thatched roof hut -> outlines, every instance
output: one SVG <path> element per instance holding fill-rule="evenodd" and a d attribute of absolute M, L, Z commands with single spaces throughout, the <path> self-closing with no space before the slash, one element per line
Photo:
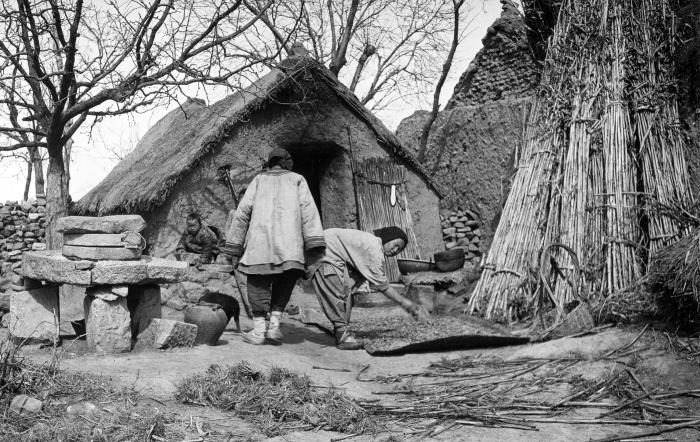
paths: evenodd
<path fill-rule="evenodd" d="M 74 209 L 82 214 L 140 213 L 149 223 L 148 237 L 153 255 L 166 256 L 172 252 L 184 226 L 184 215 L 196 210 L 212 225 L 223 227 L 228 213 L 234 206 L 232 194 L 216 172 L 221 168 L 228 168 L 236 189 L 241 190 L 261 168 L 269 151 L 276 147 L 286 147 L 292 154 L 297 172 L 305 176 L 316 199 L 325 227 L 359 227 L 366 228 L 381 222 L 384 209 L 368 205 L 370 194 L 395 192 L 399 203 L 386 210 L 398 212 L 403 209 L 413 227 L 421 253 L 426 255 L 442 246 L 438 212 L 441 192 L 425 170 L 401 144 L 397 137 L 321 64 L 307 57 L 292 56 L 247 89 L 208 106 L 200 100 L 189 100 L 179 108 L 170 112 L 147 132 L 132 152 L 112 170 L 108 176 L 77 203 Z M 400 174 L 391 183 L 386 179 L 396 173 Z"/>

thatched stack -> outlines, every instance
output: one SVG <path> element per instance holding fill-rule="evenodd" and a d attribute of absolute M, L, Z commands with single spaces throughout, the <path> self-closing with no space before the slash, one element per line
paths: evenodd
<path fill-rule="evenodd" d="M 683 232 L 682 225 L 652 209 L 656 204 L 688 206 L 692 203 L 684 154 L 684 137 L 679 128 L 672 60 L 675 47 L 675 20 L 666 0 L 565 0 L 561 6 L 559 19 L 549 47 L 539 91 L 530 114 L 518 167 L 493 243 L 484 261 L 483 275 L 469 301 L 468 311 L 505 321 L 521 318 L 546 307 L 554 307 L 558 310 L 581 294 L 594 298 L 607 296 L 630 287 L 644 272 L 651 252 L 678 239 Z"/>
<path fill-rule="evenodd" d="M 469 210 L 456 210 L 440 216 L 442 228 L 443 238 L 447 250 L 458 248 L 464 249 L 465 253 L 465 259 L 472 262 L 480 258 L 481 254 L 481 237 L 480 222 L 477 215 L 473 212 Z"/>

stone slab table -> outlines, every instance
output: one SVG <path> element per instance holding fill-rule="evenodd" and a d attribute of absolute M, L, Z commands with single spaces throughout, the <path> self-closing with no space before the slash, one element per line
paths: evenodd
<path fill-rule="evenodd" d="M 17 339 L 37 339 L 58 341 L 59 329 L 54 325 L 60 322 L 60 311 L 58 286 L 68 284 L 86 287 L 84 305 L 87 341 L 90 348 L 100 353 L 116 353 L 130 350 L 132 340 L 148 327 L 151 319 L 161 317 L 160 284 L 180 282 L 185 277 L 188 263 L 145 256 L 139 260 L 127 261 L 101 261 L 71 260 L 63 256 L 60 251 L 35 251 L 23 253 L 21 272 L 24 278 L 25 290 L 14 294 L 11 299 L 9 328 L 12 336 Z"/>

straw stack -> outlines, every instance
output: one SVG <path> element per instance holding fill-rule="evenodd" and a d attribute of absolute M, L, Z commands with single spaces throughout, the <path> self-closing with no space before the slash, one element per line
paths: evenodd
<path fill-rule="evenodd" d="M 533 314 L 541 306 L 562 306 L 578 297 L 604 297 L 632 286 L 644 272 L 651 252 L 677 239 L 683 232 L 681 225 L 651 208 L 657 205 L 688 207 L 692 202 L 682 136 L 679 127 L 672 66 L 675 26 L 666 26 L 673 18 L 666 0 L 565 0 L 546 57 L 541 84 L 525 131 L 524 144 L 513 184 L 491 247 L 484 260 L 484 271 L 468 303 L 467 311 L 506 322 Z"/>

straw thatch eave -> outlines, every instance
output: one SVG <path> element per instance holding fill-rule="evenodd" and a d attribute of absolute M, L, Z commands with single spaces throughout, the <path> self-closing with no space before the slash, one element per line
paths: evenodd
<path fill-rule="evenodd" d="M 146 213 L 163 204 L 176 184 L 196 167 L 201 160 L 232 135 L 239 125 L 248 120 L 249 115 L 273 102 L 281 92 L 298 86 L 301 81 L 309 78 L 308 74 L 325 83 L 358 118 L 365 122 L 375 134 L 379 143 L 391 154 L 413 169 L 440 198 L 444 195 L 427 172 L 407 150 L 402 147 L 398 138 L 361 104 L 358 99 L 321 64 L 309 58 L 290 57 L 247 89 L 225 98 L 210 106 L 190 99 L 179 108 L 170 112 L 146 133 L 134 150 L 111 171 L 106 178 L 75 204 L 74 212 L 79 214 Z"/>

